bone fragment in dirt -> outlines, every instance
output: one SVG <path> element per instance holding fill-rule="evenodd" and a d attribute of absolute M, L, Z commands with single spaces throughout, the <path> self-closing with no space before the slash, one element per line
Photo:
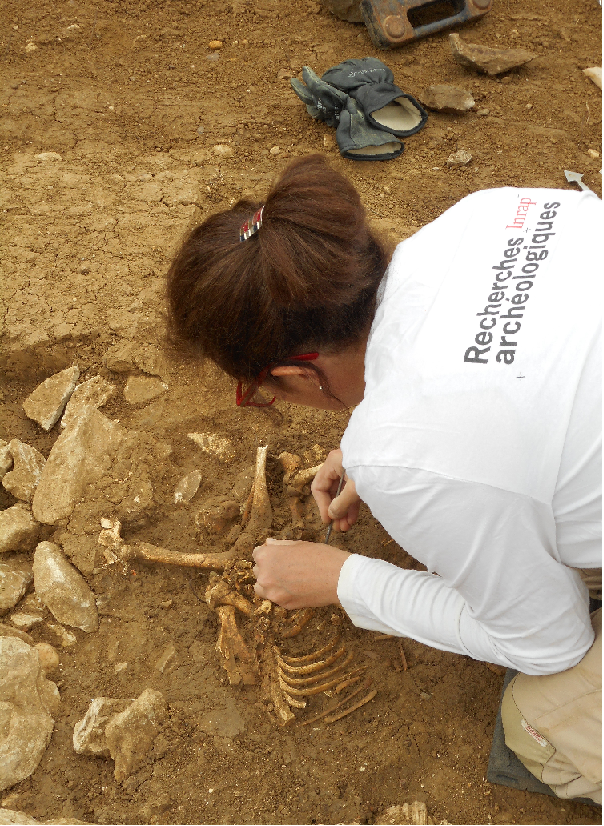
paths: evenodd
<path fill-rule="evenodd" d="M 398 642 L 399 650 L 402 663 L 403 671 L 407 671 L 408 670 L 408 666 L 407 662 L 402 643 L 402 642 L 399 638 Z"/>
<path fill-rule="evenodd" d="M 333 714 L 333 713 L 347 704 L 351 699 L 370 687 L 373 678 L 368 677 L 361 686 L 353 691 L 342 699 L 337 704 L 326 709 L 309 719 L 304 721 L 301 726 L 309 725 L 321 719 Z M 336 687 L 336 693 L 339 691 Z"/>
<path fill-rule="evenodd" d="M 344 690 L 352 685 L 356 684 L 361 678 L 359 674 L 358 676 L 352 677 L 345 680 L 336 686 L 335 690 L 335 694 L 340 694 Z"/>
<path fill-rule="evenodd" d="M 285 452 L 283 452 L 277 457 L 282 466 L 284 471 L 284 484 L 286 484 L 294 473 L 298 470 L 302 462 L 301 458 L 297 455 Z"/>
<path fill-rule="evenodd" d="M 388 826 L 394 824 L 402 825 L 403 824 L 413 824 L 416 826 L 422 826 L 432 821 L 428 819 L 428 813 L 425 803 L 420 801 L 413 801 L 411 804 L 405 803 L 401 805 L 394 805 L 389 807 L 383 812 L 377 816 L 375 823 L 381 826 Z"/>
<path fill-rule="evenodd" d="M 279 684 L 278 675 L 278 667 L 276 661 L 276 653 L 274 647 L 270 645 L 264 645 L 263 650 L 264 659 L 263 666 L 263 678 L 262 691 L 265 698 L 272 702 L 274 711 L 277 718 L 278 723 L 283 726 L 288 724 L 296 718 L 289 706 L 300 707 L 305 707 L 297 704 L 306 702 L 301 700 L 292 703 L 288 702 L 291 698 L 286 695 Z"/>
<path fill-rule="evenodd" d="M 314 614 L 314 608 L 306 608 L 301 611 L 298 616 L 295 617 L 293 627 L 281 634 L 281 639 L 291 638 L 298 635 L 310 620 Z"/>
<path fill-rule="evenodd" d="M 301 492 L 305 485 L 310 484 L 316 476 L 322 465 L 318 465 L 313 467 L 301 470 L 294 475 L 288 482 L 288 486 L 292 488 L 299 493 Z"/>
<path fill-rule="evenodd" d="M 219 605 L 216 609 L 221 625 L 216 648 L 223 658 L 223 665 L 226 671 L 231 685 L 238 685 L 241 681 L 246 685 L 252 685 L 256 683 L 256 675 L 258 668 L 255 658 L 246 645 L 237 627 L 235 613 L 235 607 L 231 605 Z"/>
<path fill-rule="evenodd" d="M 256 615 L 256 609 L 254 605 L 243 596 L 232 589 L 224 579 L 219 579 L 209 585 L 205 593 L 206 602 L 214 611 L 218 605 L 231 605 L 247 616 L 252 617 Z"/>
<path fill-rule="evenodd" d="M 250 515 L 244 531 L 237 540 L 234 546 L 234 550 L 237 556 L 250 551 L 260 539 L 264 540 L 270 529 L 272 522 L 272 509 L 267 489 L 266 474 L 266 462 L 268 447 L 264 446 L 257 449 L 256 461 L 253 488 L 253 494 Z"/>
<path fill-rule="evenodd" d="M 298 495 L 288 497 L 287 501 L 292 517 L 292 527 L 295 529 L 302 529 L 305 527 L 303 517 L 303 505 Z"/>
<path fill-rule="evenodd" d="M 332 723 L 348 715 L 372 700 L 377 695 L 377 690 L 375 688 L 351 707 L 342 711 L 338 714 L 328 716 L 324 719 L 326 723 Z"/>
<path fill-rule="evenodd" d="M 278 684 L 275 680 L 270 680 L 270 691 L 269 696 L 273 704 L 274 709 L 277 715 L 278 720 L 281 725 L 286 725 L 290 722 L 295 719 L 294 713 L 290 710 L 287 696 L 284 696 Z"/>
<path fill-rule="evenodd" d="M 146 543 L 126 544 L 121 536 L 121 524 L 119 520 L 103 518 L 101 522 L 102 528 L 97 541 L 109 551 L 116 555 L 116 559 L 109 560 L 114 562 L 118 560 L 125 562 L 136 560 L 208 569 L 223 570 L 229 561 L 235 558 L 235 554 L 233 550 L 227 552 L 200 554 L 175 552 Z"/>

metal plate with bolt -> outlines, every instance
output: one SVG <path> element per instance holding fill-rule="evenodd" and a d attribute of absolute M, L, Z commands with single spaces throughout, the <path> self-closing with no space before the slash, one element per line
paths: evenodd
<path fill-rule="evenodd" d="M 427 0 L 362 0 L 360 5 L 363 18 L 373 43 L 379 48 L 396 48 L 412 40 L 428 36 L 447 28 L 470 21 L 487 13 L 492 5 L 492 0 Z"/>

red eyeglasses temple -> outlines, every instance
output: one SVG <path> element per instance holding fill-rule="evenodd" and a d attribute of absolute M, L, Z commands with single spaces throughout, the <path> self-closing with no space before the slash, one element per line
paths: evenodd
<path fill-rule="evenodd" d="M 271 364 L 261 371 L 245 392 L 243 390 L 243 381 L 239 382 L 236 389 L 236 402 L 237 406 L 251 406 L 266 407 L 272 405 L 277 397 L 274 397 L 270 402 L 262 403 L 258 403 L 250 402 L 249 400 L 263 383 L 270 371 L 275 365 Z M 288 360 L 301 361 L 311 361 L 318 358 L 319 353 L 307 353 L 293 356 Z"/>

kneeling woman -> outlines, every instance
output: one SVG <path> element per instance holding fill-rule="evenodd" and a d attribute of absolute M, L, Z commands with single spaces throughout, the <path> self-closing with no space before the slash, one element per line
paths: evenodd
<path fill-rule="evenodd" d="M 355 522 L 362 499 L 393 538 L 427 568 L 427 572 L 410 571 L 322 544 L 269 542 L 255 551 L 256 593 L 289 609 L 340 603 L 357 626 L 419 640 L 424 644 L 518 670 L 501 704 L 506 740 L 527 768 L 561 797 L 601 799 L 601 612 L 589 614 L 589 588 L 601 587 L 599 264 L 596 247 L 601 231 L 601 202 L 592 194 L 558 190 L 505 188 L 472 193 L 396 248 L 392 258 L 370 230 L 357 191 L 317 155 L 290 164 L 262 204 L 245 201 L 210 217 L 188 235 L 169 272 L 168 293 L 172 335 L 238 380 L 238 404 L 269 404 L 274 398 L 330 411 L 354 407 L 340 447 L 330 454 L 312 487 L 323 521 L 345 531 Z M 339 496 L 334 495 L 343 472 L 348 482 Z"/>

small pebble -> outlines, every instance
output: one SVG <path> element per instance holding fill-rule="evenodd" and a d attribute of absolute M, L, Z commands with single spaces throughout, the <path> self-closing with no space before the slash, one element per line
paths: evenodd
<path fill-rule="evenodd" d="M 233 148 L 227 145 L 221 144 L 213 146 L 213 150 L 214 154 L 222 157 L 233 156 L 234 152 Z"/>
<path fill-rule="evenodd" d="M 42 642 L 36 644 L 35 647 L 37 649 L 41 668 L 45 672 L 50 672 L 57 668 L 60 661 L 59 656 L 55 648 L 51 645 L 47 643 Z"/>
<path fill-rule="evenodd" d="M 222 48 L 223 46 L 223 42 L 219 40 L 213 40 L 209 42 L 209 48 L 213 50 L 218 50 Z"/>
<path fill-rule="evenodd" d="M 280 154 L 280 147 L 278 146 L 273 146 L 270 150 L 270 154 L 274 156 Z"/>
<path fill-rule="evenodd" d="M 461 149 L 450 155 L 447 161 L 447 166 L 464 166 L 469 164 L 472 159 L 472 155 L 465 149 Z"/>
<path fill-rule="evenodd" d="M 600 158 L 600 154 L 597 150 L 591 149 L 587 149 L 587 153 L 591 158 L 595 160 Z"/>

